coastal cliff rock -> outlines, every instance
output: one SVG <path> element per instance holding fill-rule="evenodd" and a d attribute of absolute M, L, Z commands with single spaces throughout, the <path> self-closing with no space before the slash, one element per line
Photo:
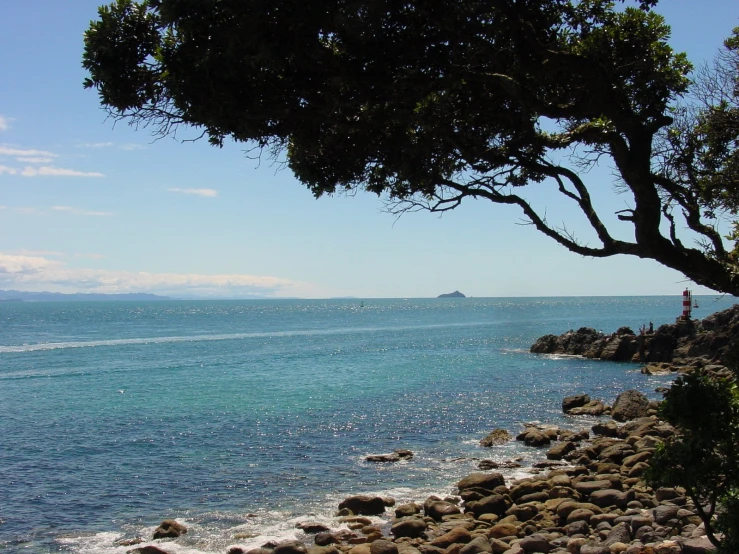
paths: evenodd
<path fill-rule="evenodd" d="M 702 367 L 713 364 L 721 364 L 732 336 L 739 336 L 739 304 L 728 309 L 711 315 L 702 320 L 679 321 L 673 324 L 666 324 L 651 332 L 635 333 L 630 327 L 622 327 L 612 334 L 605 334 L 592 328 L 584 327 L 577 330 L 571 330 L 561 335 L 546 335 L 538 339 L 530 349 L 532 353 L 558 354 L 582 356 L 588 358 L 615 361 L 642 362 L 654 367 L 662 367 L 672 370 L 680 368 Z"/>

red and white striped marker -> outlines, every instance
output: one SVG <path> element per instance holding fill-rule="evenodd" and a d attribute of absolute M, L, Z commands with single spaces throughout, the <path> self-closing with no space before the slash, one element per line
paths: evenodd
<path fill-rule="evenodd" d="M 691 292 L 686 288 L 683 292 L 683 302 L 682 300 L 683 308 L 682 319 L 687 320 L 691 319 L 692 305 L 692 296 Z"/>

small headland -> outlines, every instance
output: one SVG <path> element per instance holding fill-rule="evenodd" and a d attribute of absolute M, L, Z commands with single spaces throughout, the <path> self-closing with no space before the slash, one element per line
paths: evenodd
<path fill-rule="evenodd" d="M 712 372 L 722 373 L 726 370 L 722 361 L 731 338 L 739 335 L 739 304 L 728 309 L 711 315 L 701 320 L 685 320 L 663 325 L 656 329 L 642 328 L 638 333 L 627 327 L 622 327 L 610 334 L 586 327 L 568 331 L 561 335 L 546 335 L 538 339 L 530 349 L 532 353 L 572 355 L 595 359 L 644 363 L 642 372 L 649 373 L 685 372 L 702 368 Z"/>

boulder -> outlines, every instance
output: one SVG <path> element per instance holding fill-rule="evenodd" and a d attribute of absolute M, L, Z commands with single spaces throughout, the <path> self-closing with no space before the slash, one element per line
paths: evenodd
<path fill-rule="evenodd" d="M 606 489 L 604 490 L 596 490 L 590 494 L 590 502 L 602 508 L 611 506 L 615 506 L 620 509 L 625 509 L 628 502 L 628 494 L 622 491 L 611 489 Z"/>
<path fill-rule="evenodd" d="M 626 421 L 647 416 L 649 407 L 649 401 L 645 395 L 635 390 L 627 390 L 618 396 L 612 408 L 611 417 L 617 421 Z"/>
<path fill-rule="evenodd" d="M 707 554 L 715 552 L 716 548 L 705 535 L 704 537 L 692 538 L 687 540 L 682 543 L 682 554 Z"/>
<path fill-rule="evenodd" d="M 469 531 L 463 527 L 457 527 L 432 541 L 430 545 L 442 548 L 448 548 L 450 545 L 458 543 L 464 544 L 468 543 L 473 539 Z"/>
<path fill-rule="evenodd" d="M 569 412 L 570 415 L 586 415 L 597 416 L 601 415 L 606 411 L 606 407 L 601 400 L 593 400 L 585 405 L 571 410 Z"/>
<path fill-rule="evenodd" d="M 153 534 L 153 539 L 168 538 L 175 538 L 187 533 L 187 528 L 185 525 L 181 524 L 174 520 L 169 519 L 163 521 L 155 530 Z"/>
<path fill-rule="evenodd" d="M 370 554 L 398 554 L 398 548 L 396 544 L 389 540 L 375 540 L 370 547 Z"/>
<path fill-rule="evenodd" d="M 145 546 L 133 549 L 126 551 L 126 554 L 169 554 L 169 553 L 155 546 L 148 545 L 150 546 Z"/>
<path fill-rule="evenodd" d="M 565 397 L 562 402 L 562 407 L 563 413 L 568 414 L 571 409 L 580 407 L 590 402 L 590 396 L 586 394 L 582 394 L 580 395 L 576 395 Z"/>
<path fill-rule="evenodd" d="M 504 444 L 508 442 L 512 439 L 511 435 L 505 430 L 501 429 L 495 429 L 480 441 L 480 445 L 484 447 L 490 447 Z"/>
<path fill-rule="evenodd" d="M 292 540 L 290 541 L 285 541 L 278 544 L 273 550 L 273 554 L 307 554 L 307 548 L 303 543 L 299 541 Z"/>
<path fill-rule="evenodd" d="M 547 451 L 546 455 L 547 459 L 554 460 L 561 460 L 564 456 L 570 452 L 575 450 L 577 447 L 574 442 L 561 442 L 556 444 L 551 448 Z"/>
<path fill-rule="evenodd" d="M 548 553 L 552 548 L 547 539 L 542 534 L 532 534 L 532 535 L 525 537 L 518 543 L 525 552 Z"/>
<path fill-rule="evenodd" d="M 518 536 L 518 528 L 514 525 L 510 523 L 500 523 L 495 525 L 494 525 L 489 529 L 487 533 L 489 537 L 497 539 L 510 536 Z"/>
<path fill-rule="evenodd" d="M 471 488 L 479 488 L 492 491 L 497 487 L 505 484 L 503 474 L 495 472 L 493 473 L 473 473 L 460 480 L 457 485 L 459 491 Z"/>
<path fill-rule="evenodd" d="M 391 526 L 391 534 L 395 537 L 407 537 L 414 538 L 421 537 L 426 530 L 427 526 L 426 522 L 420 518 L 408 518 L 397 522 Z"/>
<path fill-rule="evenodd" d="M 389 463 L 398 462 L 404 460 L 409 460 L 413 458 L 414 454 L 410 450 L 402 449 L 396 449 L 391 453 L 385 454 L 371 455 L 365 456 L 365 461 L 384 463 Z"/>
<path fill-rule="evenodd" d="M 386 507 L 384 499 L 376 496 L 360 495 L 356 495 L 347 498 L 338 505 L 339 510 L 348 509 L 354 514 L 359 515 L 379 515 L 384 513 Z"/>
<path fill-rule="evenodd" d="M 413 503 L 408 503 L 397 506 L 395 510 L 395 516 L 398 518 L 415 515 L 421 512 L 422 508 L 419 504 Z"/>
<path fill-rule="evenodd" d="M 492 513 L 498 515 L 504 514 L 508 508 L 508 504 L 503 496 L 498 494 L 487 496 L 479 500 L 465 503 L 466 510 L 474 513 L 476 517 L 478 517 L 484 514 Z"/>
<path fill-rule="evenodd" d="M 459 550 L 459 554 L 477 554 L 492 553 L 493 550 L 489 541 L 485 537 L 479 536 L 471 540 L 468 544 L 467 544 Z"/>
<path fill-rule="evenodd" d="M 424 511 L 426 515 L 437 521 L 441 521 L 444 516 L 450 515 L 461 514 L 459 507 L 452 503 L 440 500 L 434 500 L 428 501 L 424 505 Z"/>
<path fill-rule="evenodd" d="M 331 531 L 329 527 L 323 524 L 316 522 L 308 521 L 296 523 L 295 527 L 303 531 L 307 534 L 316 534 L 322 532 L 326 532 Z"/>

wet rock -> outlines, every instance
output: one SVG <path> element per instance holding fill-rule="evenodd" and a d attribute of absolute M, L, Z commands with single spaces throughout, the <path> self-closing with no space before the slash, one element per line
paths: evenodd
<path fill-rule="evenodd" d="M 309 521 L 303 521 L 305 522 L 300 522 L 295 525 L 296 528 L 301 530 L 308 534 L 316 534 L 322 532 L 326 532 L 331 531 L 329 527 L 323 524 L 317 522 Z"/>
<path fill-rule="evenodd" d="M 396 449 L 391 453 L 385 454 L 371 455 L 365 456 L 365 461 L 383 463 L 392 463 L 412 459 L 414 455 L 410 450 L 404 449 Z"/>
<path fill-rule="evenodd" d="M 169 554 L 168 552 L 157 547 L 149 545 L 150 546 L 145 546 L 125 551 L 129 554 Z"/>
<path fill-rule="evenodd" d="M 563 413 L 568 414 L 572 409 L 580 407 L 585 405 L 590 402 L 590 396 L 586 394 L 579 395 L 575 395 L 569 396 L 564 398 L 562 402 L 562 407 Z"/>
<path fill-rule="evenodd" d="M 480 441 L 480 445 L 484 447 L 490 447 L 504 444 L 512 440 L 512 436 L 505 430 L 501 429 L 495 429 L 489 434 Z"/>
<path fill-rule="evenodd" d="M 181 524 L 174 520 L 169 519 L 161 522 L 161 523 L 155 530 L 153 534 L 153 539 L 168 538 L 175 538 L 187 533 L 187 528 L 185 525 Z"/>
<path fill-rule="evenodd" d="M 395 537 L 405 537 L 416 538 L 421 537 L 427 528 L 426 522 L 420 518 L 410 518 L 399 521 L 391 526 L 391 534 Z"/>
<path fill-rule="evenodd" d="M 376 496 L 361 495 L 357 495 L 346 498 L 338 506 L 339 510 L 348 509 L 354 514 L 359 515 L 379 515 L 385 512 L 386 505 L 384 499 Z"/>
<path fill-rule="evenodd" d="M 503 496 L 498 494 L 487 496 L 477 501 L 470 502 L 465 504 L 466 510 L 474 513 L 476 517 L 478 517 L 484 514 L 492 513 L 498 515 L 504 514 L 508 508 L 508 504 Z"/>
<path fill-rule="evenodd" d="M 574 451 L 577 447 L 574 442 L 562 442 L 556 444 L 551 448 L 547 451 L 546 455 L 547 459 L 552 460 L 561 460 L 564 456 L 570 452 Z"/>
<path fill-rule="evenodd" d="M 602 401 L 598 400 L 593 400 L 585 405 L 571 410 L 569 412 L 570 415 L 584 415 L 597 416 L 601 415 L 606 412 L 606 407 Z"/>
<path fill-rule="evenodd" d="M 482 460 L 478 463 L 478 469 L 485 471 L 493 469 L 498 469 L 500 465 L 496 462 L 492 460 L 486 459 Z"/>
<path fill-rule="evenodd" d="M 645 395 L 635 390 L 627 390 L 618 396 L 612 408 L 611 417 L 617 421 L 625 421 L 635 419 L 639 417 L 643 417 L 648 415 L 649 401 Z"/>

